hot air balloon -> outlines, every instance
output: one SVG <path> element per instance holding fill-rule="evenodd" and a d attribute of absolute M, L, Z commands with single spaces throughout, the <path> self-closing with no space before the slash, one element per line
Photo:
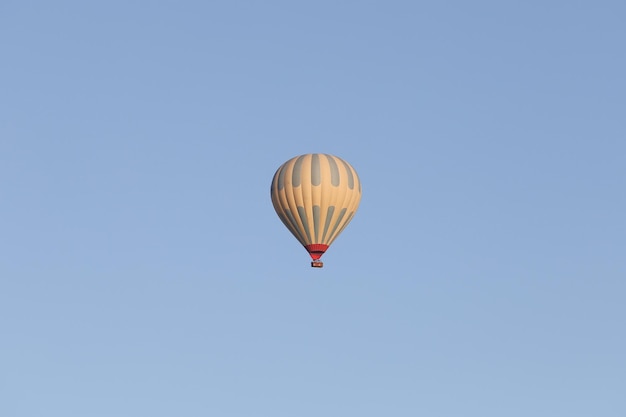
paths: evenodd
<path fill-rule="evenodd" d="M 312 153 L 298 156 L 287 161 L 279 167 L 273 178 L 271 186 L 271 199 L 276 212 L 283 223 L 309 253 L 312 259 L 311 266 L 320 268 L 324 265 L 320 258 L 352 219 L 358 207 L 362 192 L 359 178 L 353 167 L 345 161 L 333 155 Z"/>

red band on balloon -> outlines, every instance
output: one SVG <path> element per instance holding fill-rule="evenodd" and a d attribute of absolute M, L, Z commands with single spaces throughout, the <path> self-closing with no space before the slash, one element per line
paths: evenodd
<path fill-rule="evenodd" d="M 329 246 L 325 244 L 311 244 L 309 245 L 305 245 L 305 249 L 309 252 L 310 255 L 313 260 L 317 260 L 321 258 L 321 257 L 325 252 L 328 248 Z"/>

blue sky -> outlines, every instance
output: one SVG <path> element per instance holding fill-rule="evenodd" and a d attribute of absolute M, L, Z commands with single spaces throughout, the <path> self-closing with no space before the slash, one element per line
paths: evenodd
<path fill-rule="evenodd" d="M 262 416 L 623 416 L 626 412 L 626 337 L 624 333 L 626 278 L 626 80 L 624 3 L 616 1 L 440 2 L 377 1 L 47 2 L 5 0 L 0 6 L 1 77 L 0 108 L 0 413 L 7 417 Z M 361 175 L 364 197 L 353 221 L 324 257 L 324 269 L 311 269 L 307 254 L 276 217 L 269 198 L 269 182 L 281 162 L 308 151 L 336 154 L 350 162 Z"/>

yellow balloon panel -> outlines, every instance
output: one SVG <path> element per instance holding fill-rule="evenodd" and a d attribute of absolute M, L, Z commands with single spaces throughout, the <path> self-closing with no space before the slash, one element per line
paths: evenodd
<path fill-rule="evenodd" d="M 283 164 L 275 173 L 271 187 L 271 196 L 274 207 L 278 215 L 289 230 L 303 245 L 320 244 L 330 245 L 351 220 L 358 207 L 362 192 L 359 177 L 352 166 L 340 158 L 326 154 L 305 154 L 291 159 Z"/>

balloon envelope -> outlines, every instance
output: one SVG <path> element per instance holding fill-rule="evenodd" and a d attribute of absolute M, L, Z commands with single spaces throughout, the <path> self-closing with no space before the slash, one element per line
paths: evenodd
<path fill-rule="evenodd" d="M 288 229 L 305 248 L 313 259 L 312 266 L 323 266 L 319 259 L 352 219 L 358 207 L 361 197 L 361 185 L 358 175 L 352 166 L 340 158 L 326 154 L 306 154 L 292 158 L 279 167 L 274 176 L 271 187 L 271 198 L 277 214 Z"/>

